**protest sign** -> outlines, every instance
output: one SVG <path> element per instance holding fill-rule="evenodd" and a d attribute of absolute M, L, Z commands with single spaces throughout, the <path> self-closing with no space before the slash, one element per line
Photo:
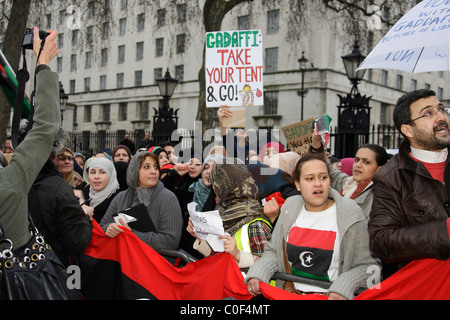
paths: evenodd
<path fill-rule="evenodd" d="M 285 137 L 288 144 L 290 150 L 296 152 L 301 155 L 307 154 L 310 145 L 312 142 L 312 136 L 314 128 L 315 119 L 312 118 L 284 127 L 281 129 Z"/>
<path fill-rule="evenodd" d="M 221 236 L 226 234 L 223 227 L 223 223 L 218 210 L 205 212 L 200 212 L 196 210 L 197 203 L 191 202 L 187 206 L 193 226 L 194 232 L 198 238 L 202 240 L 206 240 L 211 247 L 215 252 L 223 252 L 224 250 L 223 246 L 224 240 L 218 239 Z"/>
<path fill-rule="evenodd" d="M 262 35 L 260 30 L 241 30 L 237 31 L 228 31 L 210 32 L 206 34 L 205 76 L 206 78 L 206 103 L 207 107 L 219 107 L 223 105 L 244 107 L 258 105 L 263 105 L 263 52 Z"/>
<path fill-rule="evenodd" d="M 245 107 L 230 107 L 230 109 L 233 112 L 231 117 L 224 117 L 222 121 L 222 123 L 225 128 L 245 128 L 246 122 L 246 111 Z"/>

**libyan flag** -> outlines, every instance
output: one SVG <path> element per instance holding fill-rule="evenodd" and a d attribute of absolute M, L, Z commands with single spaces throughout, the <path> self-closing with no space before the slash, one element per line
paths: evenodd
<path fill-rule="evenodd" d="M 182 268 L 177 268 L 128 230 L 113 239 L 107 237 L 97 223 L 93 221 L 92 239 L 79 264 L 82 276 L 81 289 L 85 300 L 109 299 L 136 299 L 143 298 L 165 300 L 219 300 L 231 297 L 240 300 L 249 300 L 253 297 L 248 292 L 241 271 L 231 255 L 222 253 L 188 264 Z M 373 288 L 365 291 L 355 298 L 361 300 L 384 299 L 404 300 L 409 299 L 450 299 L 450 261 L 440 261 L 432 259 L 424 259 L 413 262 Z M 261 292 L 267 298 L 273 300 L 325 300 L 326 296 L 313 294 L 305 295 L 296 295 L 261 282 Z"/>
<path fill-rule="evenodd" d="M 290 230 L 287 245 L 287 252 L 288 258 L 292 265 L 291 274 L 298 275 L 304 277 L 322 280 L 329 280 L 328 274 L 328 270 L 331 264 L 336 236 L 336 232 L 332 231 L 303 228 L 295 226 Z"/>

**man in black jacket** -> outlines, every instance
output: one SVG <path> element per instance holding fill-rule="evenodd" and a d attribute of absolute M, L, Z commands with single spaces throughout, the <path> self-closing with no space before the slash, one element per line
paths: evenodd
<path fill-rule="evenodd" d="M 83 253 L 87 247 L 91 239 L 92 226 L 91 219 L 93 211 L 86 207 L 86 213 L 75 195 L 73 190 L 63 177 L 56 167 L 57 155 L 67 147 L 68 136 L 61 128 L 55 138 L 53 148 L 49 158 L 41 170 L 32 187 L 29 193 L 29 211 L 38 229 L 44 236 L 64 265 L 68 266 L 75 263 L 77 255 Z"/>
<path fill-rule="evenodd" d="M 394 110 L 394 124 L 405 139 L 401 145 L 398 153 L 373 176 L 374 183 L 372 208 L 370 213 L 369 226 L 372 251 L 386 264 L 383 271 L 385 277 L 413 260 L 428 258 L 446 260 L 450 257 L 450 160 L 449 156 L 450 138 L 450 121 L 444 106 L 436 96 L 434 91 L 423 89 L 407 93 L 399 99 Z"/>

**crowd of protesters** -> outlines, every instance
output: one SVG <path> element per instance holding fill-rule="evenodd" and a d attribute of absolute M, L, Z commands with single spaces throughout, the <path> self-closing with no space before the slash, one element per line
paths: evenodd
<path fill-rule="evenodd" d="M 218 211 L 226 233 L 222 237 L 225 252 L 231 254 L 240 268 L 249 268 L 245 280 L 251 295 L 258 295 L 260 281 L 269 283 L 277 271 L 330 282 L 330 288 L 326 290 L 299 282 L 277 281 L 277 286 L 298 294 L 317 293 L 328 295 L 329 299 L 353 299 L 356 289 L 366 286 L 368 266 L 380 266 L 385 279 L 412 260 L 426 258 L 447 259 L 450 253 L 450 207 L 448 147 L 450 143 L 449 118 L 443 105 L 432 90 L 417 90 L 400 97 L 394 111 L 394 123 L 404 138 L 398 154 L 390 158 L 383 147 L 371 144 L 361 145 L 353 159 L 352 172 L 343 173 L 339 167 L 339 161 L 327 155 L 320 137 L 315 135 L 308 154 L 302 157 L 284 147 L 279 141 L 268 141 L 253 151 L 243 129 L 237 133 L 222 126 L 224 117 L 231 116 L 232 111 L 224 105 L 218 112 L 224 144 L 218 146 L 207 153 L 184 150 L 183 162 L 169 144 L 154 145 L 149 136 L 136 148 L 127 137 L 110 152 L 102 152 L 88 158 L 69 149 L 68 137 L 60 128 L 57 77 L 47 66 L 57 52 L 52 31 L 41 53 L 37 69 L 36 110 L 33 128 L 17 147 L 8 146 L 1 155 L 0 186 L 0 222 L 4 231 L 19 248 L 28 241 L 27 217 L 29 211 L 41 231 L 66 266 L 74 263 L 90 243 L 93 219 L 100 225 L 108 237 L 115 238 L 128 229 L 156 251 L 183 249 L 198 260 L 216 254 L 207 242 L 198 238 L 188 212 L 188 204 L 195 201 L 198 211 Z M 134 230 L 122 216 L 115 220 L 115 214 L 130 208 L 139 208 L 148 214 L 152 223 L 151 231 Z"/>

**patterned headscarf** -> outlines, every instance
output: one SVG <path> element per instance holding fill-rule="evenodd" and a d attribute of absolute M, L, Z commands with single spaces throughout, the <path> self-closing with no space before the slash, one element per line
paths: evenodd
<path fill-rule="evenodd" d="M 216 194 L 220 199 L 218 206 L 218 210 L 223 222 L 225 231 L 232 236 L 244 225 L 259 217 L 264 217 L 262 206 L 258 200 L 258 188 L 245 164 L 241 164 L 236 161 L 231 161 L 228 158 L 225 164 L 216 164 L 213 168 L 210 174 L 210 179 Z"/>

